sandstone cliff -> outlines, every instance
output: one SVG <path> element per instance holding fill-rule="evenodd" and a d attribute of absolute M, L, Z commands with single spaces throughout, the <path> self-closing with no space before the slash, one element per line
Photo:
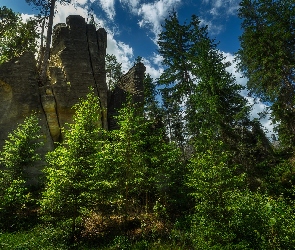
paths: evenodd
<path fill-rule="evenodd" d="M 107 41 L 107 33 L 103 28 L 96 30 L 94 26 L 86 23 L 81 16 L 74 15 L 68 17 L 65 24 L 59 24 L 54 27 L 53 38 L 48 74 L 48 81 L 44 86 L 40 86 L 37 75 L 36 62 L 32 53 L 24 53 L 22 56 L 4 64 L 0 65 L 0 147 L 1 150 L 9 132 L 16 128 L 17 124 L 23 122 L 24 118 L 33 112 L 37 112 L 42 128 L 42 132 L 45 136 L 45 151 L 54 149 L 54 143 L 62 140 L 61 128 L 72 121 L 73 111 L 72 106 L 79 102 L 80 98 L 85 97 L 91 86 L 99 97 L 102 110 L 102 115 L 101 126 L 105 129 L 111 129 L 116 127 L 113 116 L 126 100 L 126 92 L 131 92 L 135 102 L 143 102 L 143 81 L 145 69 L 144 65 L 140 63 L 131 68 L 122 78 L 120 83 L 112 93 L 108 92 L 106 81 L 105 60 Z"/>

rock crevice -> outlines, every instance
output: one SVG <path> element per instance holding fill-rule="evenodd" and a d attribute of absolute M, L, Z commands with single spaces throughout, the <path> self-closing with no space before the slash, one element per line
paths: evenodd
<path fill-rule="evenodd" d="M 66 24 L 59 24 L 54 27 L 51 52 L 51 58 L 49 63 L 48 76 L 48 82 L 43 86 L 38 86 L 36 62 L 33 53 L 25 53 L 20 57 L 0 65 L 0 150 L 9 132 L 16 128 L 17 124 L 23 122 L 24 118 L 33 112 L 37 112 L 39 116 L 42 129 L 42 133 L 46 135 L 45 152 L 53 149 L 54 142 L 59 142 L 63 139 L 62 128 L 71 123 L 74 112 L 72 108 L 79 100 L 87 95 L 90 87 L 94 89 L 95 93 L 100 99 L 101 110 L 101 126 L 105 129 L 112 129 L 116 128 L 115 122 L 113 117 L 126 100 L 127 92 L 132 94 L 134 102 L 143 103 L 143 83 L 145 68 L 142 63 L 138 63 L 127 72 L 121 79 L 116 89 L 109 94 L 106 82 L 105 60 L 107 44 L 107 32 L 102 28 L 96 30 L 94 25 L 86 24 L 85 19 L 77 15 L 71 15 L 66 20 Z"/>

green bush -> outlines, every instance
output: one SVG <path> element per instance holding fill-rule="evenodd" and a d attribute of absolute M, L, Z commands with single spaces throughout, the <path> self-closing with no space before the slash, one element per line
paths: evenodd
<path fill-rule="evenodd" d="M 273 198 L 258 192 L 251 192 L 245 185 L 245 174 L 237 174 L 237 167 L 231 165 L 230 155 L 224 152 L 217 152 L 207 151 L 207 152 L 196 156 L 191 163 L 191 173 L 188 179 L 188 185 L 194 190 L 191 194 L 195 199 L 195 211 L 191 218 L 191 235 L 193 244 L 196 249 L 295 249 L 295 221 L 294 208 L 282 198 Z"/>
<path fill-rule="evenodd" d="M 5 142 L 3 149 L 0 153 L 0 163 L 3 167 L 0 171 L 0 228 L 6 230 L 14 230 L 25 225 L 30 221 L 29 214 L 30 214 L 29 207 L 34 205 L 34 201 L 32 198 L 30 191 L 30 183 L 29 185 L 30 176 L 26 173 L 26 169 L 29 169 L 35 165 L 36 161 L 40 159 L 40 155 L 36 151 L 38 147 L 42 145 L 40 141 L 40 127 L 38 124 L 38 119 L 34 114 L 25 119 L 24 123 L 19 125 L 13 132 L 8 135 L 8 138 Z"/>

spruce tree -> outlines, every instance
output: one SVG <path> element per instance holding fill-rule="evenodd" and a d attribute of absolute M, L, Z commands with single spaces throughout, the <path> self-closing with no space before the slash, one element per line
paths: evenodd
<path fill-rule="evenodd" d="M 164 101 L 171 99 L 174 104 L 178 105 L 179 114 L 184 111 L 182 116 L 185 121 L 185 130 L 181 131 L 187 131 L 186 139 L 194 140 L 200 147 L 206 150 L 208 141 L 213 140 L 223 140 L 225 146 L 229 147 L 235 144 L 241 137 L 243 129 L 247 130 L 250 123 L 249 116 L 249 109 L 246 99 L 240 95 L 241 85 L 237 84 L 235 79 L 226 69 L 230 64 L 224 62 L 225 58 L 218 49 L 216 43 L 208 35 L 207 27 L 200 24 L 200 20 L 193 14 L 190 23 L 180 24 L 177 18 L 177 14 L 174 11 L 165 22 L 162 33 L 159 36 L 159 52 L 164 58 L 163 62 L 165 69 L 158 82 L 165 85 L 168 98 L 164 95 Z"/>
<path fill-rule="evenodd" d="M 294 28 L 295 30 L 295 23 L 294 19 L 295 13 L 295 8 L 294 1 L 290 0 L 280 0 L 276 1 L 268 0 L 244 0 L 240 2 L 239 16 L 242 20 L 242 28 L 244 31 L 240 38 L 241 48 L 238 52 L 239 65 L 240 69 L 248 79 L 247 85 L 252 94 L 270 105 L 272 120 L 278 132 L 281 144 L 288 147 L 294 147 L 295 129 L 295 107 L 295 80 L 294 75 L 295 69 L 294 65 L 295 37 Z"/>

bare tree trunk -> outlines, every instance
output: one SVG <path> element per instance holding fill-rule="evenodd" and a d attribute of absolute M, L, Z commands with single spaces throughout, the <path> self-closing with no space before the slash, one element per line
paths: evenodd
<path fill-rule="evenodd" d="M 47 34 L 46 43 L 45 54 L 44 52 L 43 62 L 41 67 L 41 71 L 40 78 L 42 85 L 46 85 L 47 77 L 48 62 L 50 57 L 50 49 L 52 33 L 52 30 L 55 7 L 56 0 L 51 0 L 50 6 L 50 10 L 49 17 Z"/>
<path fill-rule="evenodd" d="M 44 53 L 44 35 L 45 25 L 47 17 L 48 9 L 46 9 L 45 12 L 44 17 L 40 20 L 42 20 L 41 29 L 41 39 L 39 53 L 38 58 L 38 62 L 37 67 L 39 74 L 41 70 L 42 61 L 43 63 Z"/>

